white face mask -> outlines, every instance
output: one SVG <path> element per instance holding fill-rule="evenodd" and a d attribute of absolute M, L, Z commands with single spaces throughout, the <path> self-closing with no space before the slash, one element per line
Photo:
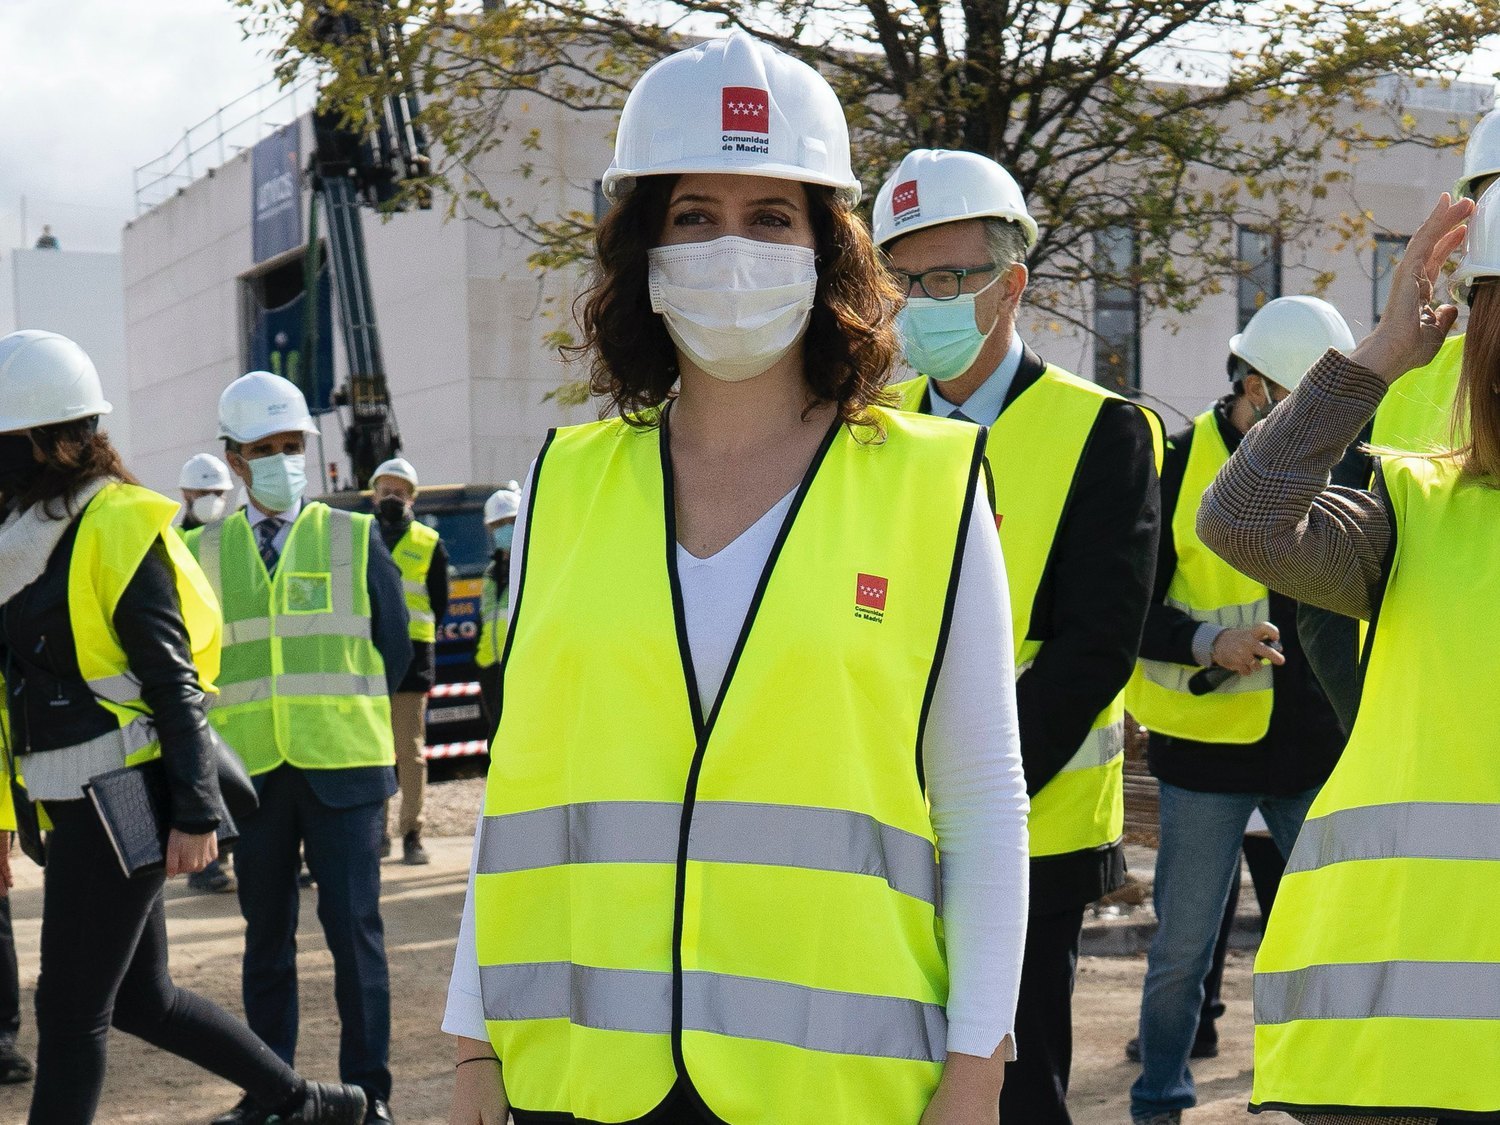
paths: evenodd
<path fill-rule="evenodd" d="M 801 339 L 809 321 L 818 280 L 813 249 L 769 243 L 729 235 L 708 242 L 680 244 L 653 248 L 648 253 L 652 310 L 662 315 L 672 340 L 698 367 L 717 379 L 734 382 L 752 378 L 767 370 Z"/>
<path fill-rule="evenodd" d="M 209 493 L 199 496 L 192 500 L 190 507 L 193 517 L 201 523 L 206 524 L 215 522 L 223 516 L 226 506 L 226 501 L 223 494 Z"/>

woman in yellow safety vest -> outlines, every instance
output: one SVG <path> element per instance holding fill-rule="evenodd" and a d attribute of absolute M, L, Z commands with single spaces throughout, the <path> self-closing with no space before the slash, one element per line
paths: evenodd
<path fill-rule="evenodd" d="M 1330 350 L 1277 412 L 1251 432 L 1204 499 L 1198 530 L 1204 541 L 1235 567 L 1288 596 L 1370 621 L 1362 699 L 1346 752 L 1310 810 L 1287 867 L 1257 961 L 1255 1107 L 1283 1109 L 1305 1123 L 1500 1121 L 1500 957 L 1494 904 L 1500 892 L 1500 769 L 1494 749 L 1500 726 L 1500 648 L 1494 633 L 1500 601 L 1500 195 L 1490 193 L 1478 205 L 1444 195 L 1413 238 L 1392 279 L 1390 300 L 1377 328 L 1346 356 Z M 1454 276 L 1456 295 L 1470 306 L 1454 432 L 1470 436 L 1453 452 L 1384 455 L 1373 490 L 1327 487 L 1328 471 L 1403 374 L 1431 362 L 1458 314 L 1455 305 L 1431 306 L 1433 280 L 1467 233 L 1465 256 Z"/>
<path fill-rule="evenodd" d="M 171 526 L 179 505 L 134 483 L 97 419 L 110 411 L 91 360 L 74 342 L 52 333 L 23 330 L 0 339 L 0 660 L 7 692 L 9 728 L 3 743 L 9 779 L 24 786 L 23 818 L 48 824 L 37 1007 L 38 1053 L 30 1125 L 84 1125 L 94 1119 L 104 1078 L 107 1032 L 111 1024 L 246 1088 L 279 1121 L 353 1124 L 364 1120 L 361 1090 L 306 1082 L 238 1020 L 202 997 L 177 988 L 170 979 L 162 890 L 165 877 L 200 870 L 217 854 L 216 833 L 223 815 L 214 752 L 204 717 L 204 692 L 219 671 L 219 610 L 207 581 Z M 157 793 L 164 833 L 165 865 L 130 877 L 84 788 L 99 774 L 135 767 Z M 11 887 L 8 832 L 0 849 L 0 894 Z"/>
<path fill-rule="evenodd" d="M 597 234 L 597 272 L 581 318 L 594 392 L 622 416 L 553 432 L 535 463 L 519 504 L 498 728 L 444 1028 L 456 1036 L 454 1123 L 571 1121 L 770 1125 L 943 1125 L 995 1122 L 1016 999 L 1025 908 L 1026 844 L 1003 567 L 983 481 L 983 430 L 884 408 L 880 390 L 898 350 L 890 319 L 896 295 L 852 206 L 858 196 L 841 105 L 815 70 L 740 32 L 664 59 L 638 81 L 626 102 L 604 188 L 615 204 Z"/>

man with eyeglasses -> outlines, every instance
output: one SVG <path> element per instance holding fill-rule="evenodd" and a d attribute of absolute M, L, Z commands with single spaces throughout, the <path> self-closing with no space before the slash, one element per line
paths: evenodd
<path fill-rule="evenodd" d="M 1131 676 L 1152 591 L 1159 518 L 1160 421 L 1151 412 L 1041 360 L 1017 333 L 1015 317 L 1027 283 L 1026 255 L 1038 232 L 1016 181 L 994 161 L 972 153 L 918 149 L 908 154 L 877 195 L 873 233 L 907 299 L 899 320 L 906 358 L 919 377 L 894 387 L 903 408 L 989 426 L 987 450 L 1009 585 L 1022 756 L 1031 801 L 1030 913 L 1016 1023 L 1017 1058 L 1008 1064 L 1000 1106 L 1002 1119 L 1034 1125 L 1071 1125 L 1066 1099 L 1072 1053 L 1071 1002 L 1084 908 L 1123 883 L 1123 689 Z"/>

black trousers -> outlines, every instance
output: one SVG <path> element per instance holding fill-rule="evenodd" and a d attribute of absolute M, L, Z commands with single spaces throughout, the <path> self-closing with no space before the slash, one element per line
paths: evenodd
<path fill-rule="evenodd" d="M 11 901 L 8 895 L 0 899 L 0 1040 L 14 1040 L 20 1031 L 20 987 L 18 966 L 12 924 Z"/>
<path fill-rule="evenodd" d="M 389 1101 L 390 984 L 379 903 L 380 883 L 379 852 L 385 805 L 380 801 L 348 808 L 333 808 L 318 801 L 301 770 L 283 766 L 264 776 L 258 811 L 242 819 L 234 855 L 239 905 L 247 927 L 242 972 L 242 996 L 249 1026 L 288 1064 L 294 1064 L 299 1025 L 296 935 L 300 910 L 299 853 L 303 853 L 316 885 L 317 913 L 334 962 L 334 993 L 340 1020 L 340 1080 L 362 1087 L 373 1098 Z"/>
<path fill-rule="evenodd" d="M 1083 906 L 1055 913 L 1029 916 L 1016 1018 L 1017 1060 L 1007 1064 L 1000 1105 L 1001 1121 L 1038 1125 L 1072 1125 L 1066 1102 L 1072 1057 L 1072 1021 L 1071 1006 L 1084 913 Z"/>
<path fill-rule="evenodd" d="M 41 969 L 36 998 L 39 1045 L 29 1125 L 86 1125 L 94 1119 L 105 1075 L 107 1034 L 111 1025 L 181 1057 L 241 1087 L 265 1107 L 278 1111 L 303 1095 L 304 1081 L 243 1023 L 203 997 L 176 987 L 169 976 L 162 874 L 126 879 L 90 802 L 79 800 L 46 803 L 55 827 L 49 836 L 41 933 Z"/>

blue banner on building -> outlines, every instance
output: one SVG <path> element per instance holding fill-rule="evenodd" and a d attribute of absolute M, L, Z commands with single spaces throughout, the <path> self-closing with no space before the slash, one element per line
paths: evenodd
<path fill-rule="evenodd" d="M 300 122 L 294 122 L 254 145 L 252 153 L 252 245 L 254 262 L 261 262 L 299 247 L 303 242 L 302 230 L 300 176 Z"/>
<path fill-rule="evenodd" d="M 278 308 L 256 307 L 249 340 L 249 364 L 251 370 L 264 370 L 286 377 L 301 389 L 312 411 L 317 414 L 332 409 L 334 374 L 332 307 L 328 270 L 325 263 L 319 278 L 315 324 L 316 338 L 310 365 L 306 338 L 308 294 L 304 291 Z"/>

